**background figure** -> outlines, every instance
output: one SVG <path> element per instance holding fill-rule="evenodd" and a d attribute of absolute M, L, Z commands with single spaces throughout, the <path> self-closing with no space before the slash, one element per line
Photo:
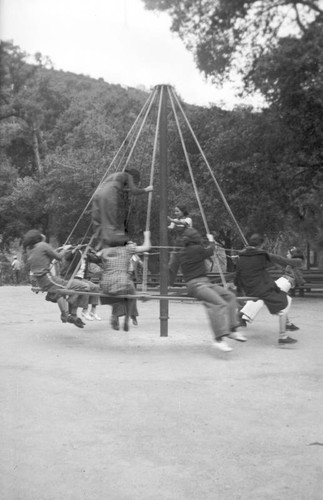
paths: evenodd
<path fill-rule="evenodd" d="M 305 258 L 303 253 L 300 249 L 296 247 L 292 247 L 288 252 L 287 254 L 287 258 L 294 259 L 301 259 L 302 263 L 301 267 L 295 267 L 290 264 L 287 265 L 285 269 L 285 273 L 293 278 L 295 283 L 294 286 L 303 286 L 306 282 L 304 278 L 302 269 L 304 265 L 304 262 Z"/>
<path fill-rule="evenodd" d="M 19 284 L 20 280 L 20 278 L 21 264 L 16 255 L 15 255 L 11 264 L 11 266 L 13 273 L 13 280 L 15 285 Z"/>
<path fill-rule="evenodd" d="M 180 248 L 184 246 L 183 241 L 183 236 L 185 229 L 192 228 L 192 220 L 189 216 L 187 209 L 183 206 L 176 206 L 174 210 L 174 218 L 168 217 L 169 224 L 168 228 L 174 236 L 173 243 L 174 247 L 170 258 L 168 266 L 169 272 L 169 284 L 171 287 L 174 283 L 180 266 L 179 256 Z"/>
<path fill-rule="evenodd" d="M 303 267 L 305 258 L 304 255 L 298 247 L 292 247 L 287 253 L 287 258 L 297 259 L 301 259 L 302 263 L 301 267 L 297 268 L 290 265 L 291 264 L 287 265 L 284 271 L 286 276 L 291 278 L 293 284 L 291 288 L 291 296 L 294 296 L 293 289 L 296 287 L 303 286 L 306 282 L 303 276 L 302 268 Z M 287 316 L 286 329 L 290 331 L 296 331 L 300 328 L 290 321 Z"/>
<path fill-rule="evenodd" d="M 249 246 L 240 253 L 236 268 L 236 272 L 235 283 L 239 292 L 249 296 L 256 296 L 261 300 L 255 301 L 248 301 L 240 312 L 243 323 L 252 320 L 263 305 L 264 303 L 271 314 L 279 314 L 279 344 L 291 344 L 298 341 L 287 336 L 286 331 L 287 314 L 291 304 L 291 298 L 286 294 L 290 287 L 288 280 L 284 278 L 279 278 L 285 280 L 283 284 L 277 284 L 270 274 L 267 269 L 274 264 L 299 266 L 300 262 L 295 260 L 289 259 L 273 254 L 269 254 L 262 249 L 263 243 L 263 237 L 255 232 L 250 238 L 248 242 Z M 281 289 L 288 284 L 288 289 Z"/>
<path fill-rule="evenodd" d="M 135 169 L 128 168 L 123 172 L 111 174 L 97 190 L 93 197 L 92 210 L 92 221 L 96 238 L 100 241 L 100 247 L 123 245 L 128 240 L 127 213 L 128 197 L 129 193 L 136 195 L 147 193 L 153 190 L 152 185 L 145 188 L 139 188 L 135 185 L 140 182 L 140 173 Z"/>

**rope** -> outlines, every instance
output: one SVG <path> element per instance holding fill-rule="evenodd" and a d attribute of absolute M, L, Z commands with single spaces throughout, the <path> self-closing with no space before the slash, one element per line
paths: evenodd
<path fill-rule="evenodd" d="M 176 112 L 172 95 L 173 91 L 171 92 L 168 86 L 168 92 L 176 123 L 180 137 L 184 153 L 189 171 L 192 182 L 194 189 L 195 195 L 198 203 L 205 228 L 207 234 L 210 234 L 210 231 L 207 222 L 196 184 L 192 168 L 183 137 L 178 118 Z M 223 273 L 219 259 L 215 250 L 214 255 L 216 260 L 223 285 L 226 289 L 227 284 Z"/>
<path fill-rule="evenodd" d="M 151 95 L 151 101 L 149 104 L 146 112 L 142 122 L 135 140 L 125 164 L 123 171 L 127 168 L 129 162 L 135 148 L 138 140 L 148 116 L 153 103 L 157 92 L 156 89 L 155 89 Z"/>
<path fill-rule="evenodd" d="M 144 143 L 144 147 L 141 154 L 141 160 L 138 169 L 141 170 L 146 154 L 147 149 L 149 146 L 149 140 L 145 140 Z M 131 197 L 133 198 L 130 198 L 126 219 L 126 224 L 128 228 L 128 223 L 130 218 L 131 210 L 135 203 L 135 197 Z M 152 134 L 152 128 L 153 120 L 151 120 L 149 124 L 149 126 L 146 131 L 147 136 L 150 137 Z M 150 179 L 149 184 L 153 186 L 153 175 L 150 175 Z M 154 112 L 155 110 L 155 103 L 153 103 L 154 105 Z M 148 205 L 149 203 L 149 195 L 148 197 Z M 152 193 L 148 193 L 150 194 L 150 199 Z M 148 224 L 148 228 L 149 230 L 149 226 Z"/>
<path fill-rule="evenodd" d="M 134 134 L 134 130 L 147 107 L 149 106 L 149 102 L 152 100 L 152 94 L 150 94 L 139 113 L 137 117 L 124 140 L 114 156 L 112 160 L 95 191 L 93 193 L 78 219 L 74 225 L 71 231 L 64 244 L 66 245 L 70 239 L 76 228 L 80 222 L 82 218 L 92 202 L 95 194 L 99 188 L 103 183 L 111 169 L 113 165 L 116 161 L 121 152 L 124 148 L 124 146 L 128 147 L 130 136 Z M 91 226 L 91 223 L 87 230 L 86 234 L 88 233 Z"/>
<path fill-rule="evenodd" d="M 163 90 L 162 90 L 159 101 L 157 117 L 155 134 L 153 148 L 153 152 L 151 166 L 150 181 L 150 185 L 153 185 L 154 181 L 154 177 L 156 160 L 156 156 L 158 140 L 161 111 L 162 99 L 162 94 Z M 144 253 L 143 266 L 143 289 L 145 292 L 147 288 L 148 274 L 148 255 Z M 150 227 L 151 218 L 152 202 L 152 192 L 149 192 L 148 197 L 148 201 L 146 223 L 146 231 L 148 231 Z"/>
<path fill-rule="evenodd" d="M 181 111 L 184 118 L 194 139 L 199 150 L 206 164 L 216 186 L 224 204 L 228 212 L 235 224 L 238 230 L 243 242 L 246 247 L 247 245 L 247 241 L 228 203 L 220 187 L 210 166 L 202 149 L 192 128 L 179 101 L 177 96 L 173 93 L 178 106 Z"/>

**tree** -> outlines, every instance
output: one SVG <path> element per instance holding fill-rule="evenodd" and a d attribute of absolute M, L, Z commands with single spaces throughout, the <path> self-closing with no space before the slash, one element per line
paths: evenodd
<path fill-rule="evenodd" d="M 265 52 L 271 51 L 279 39 L 287 31 L 299 37 L 306 31 L 308 24 L 323 13 L 320 0 L 245 0 L 207 0 L 201 1 L 183 0 L 179 1 L 167 0 L 143 0 L 147 9 L 167 11 L 172 19 L 172 31 L 178 34 L 190 51 L 194 54 L 197 66 L 206 75 L 217 81 L 222 81 L 227 78 L 233 68 L 247 78 L 251 75 L 255 68 L 259 57 Z"/>

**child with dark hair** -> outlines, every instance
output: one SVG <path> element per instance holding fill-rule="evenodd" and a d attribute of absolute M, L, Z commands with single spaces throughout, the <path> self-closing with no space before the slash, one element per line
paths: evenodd
<path fill-rule="evenodd" d="M 184 246 L 180 252 L 179 257 L 181 268 L 188 292 L 188 295 L 192 296 L 203 302 L 207 312 L 214 336 L 214 347 L 222 351 L 227 352 L 232 350 L 226 340 L 228 337 L 238 341 L 245 342 L 246 338 L 236 331 L 239 325 L 237 315 L 237 307 L 235 295 L 229 290 L 219 285 L 211 283 L 207 275 L 206 270 L 205 259 L 212 256 L 215 248 L 215 244 L 213 236 L 209 234 L 207 236 L 209 244 L 206 248 L 202 245 L 202 237 L 193 227 L 185 230 L 182 241 Z"/>
<path fill-rule="evenodd" d="M 61 260 L 63 255 L 57 252 L 45 241 L 45 237 L 37 230 L 34 229 L 27 232 L 24 237 L 23 246 L 27 255 L 27 261 L 41 291 L 47 292 L 46 300 L 57 303 L 61 313 L 61 321 L 64 323 L 71 323 L 80 328 L 84 328 L 84 324 L 81 319 L 77 317 L 78 298 L 77 294 L 69 295 L 67 301 L 60 291 L 66 289 L 69 284 L 69 289 L 83 291 L 89 291 L 88 286 L 74 280 L 69 283 L 65 280 L 57 276 L 53 276 L 50 272 L 51 264 L 53 260 Z"/>
<path fill-rule="evenodd" d="M 102 248 L 113 245 L 122 245 L 128 240 L 127 231 L 127 206 L 128 194 L 139 195 L 147 193 L 153 190 L 153 186 L 148 186 L 145 188 L 136 187 L 140 180 L 140 174 L 136 169 L 128 168 L 124 171 L 111 174 L 107 178 L 94 194 L 92 206 L 92 221 L 96 238 L 100 241 L 100 247 Z"/>

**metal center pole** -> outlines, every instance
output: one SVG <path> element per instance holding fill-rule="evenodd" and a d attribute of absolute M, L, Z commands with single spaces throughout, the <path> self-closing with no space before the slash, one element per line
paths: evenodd
<path fill-rule="evenodd" d="M 160 252 L 160 294 L 166 296 L 168 295 L 168 231 L 167 227 L 168 203 L 168 174 L 167 151 L 168 146 L 167 135 L 167 85 L 160 85 L 161 99 L 161 108 L 159 134 L 160 144 L 160 243 L 161 247 Z M 160 299 L 160 337 L 168 337 L 168 299 Z"/>

